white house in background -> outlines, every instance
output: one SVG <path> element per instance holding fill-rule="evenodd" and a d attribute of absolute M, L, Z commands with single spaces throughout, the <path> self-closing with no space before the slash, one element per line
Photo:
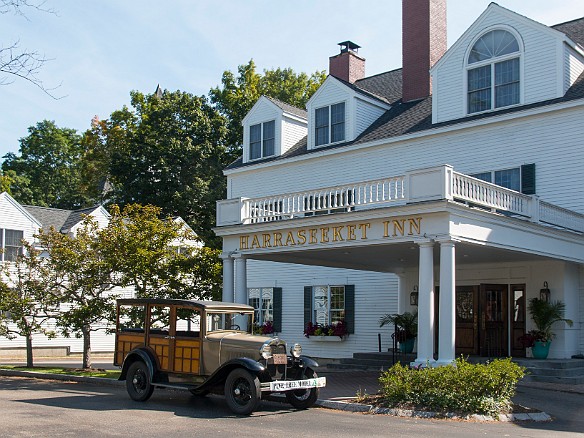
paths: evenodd
<path fill-rule="evenodd" d="M 273 320 L 277 331 L 288 341 L 301 338 L 307 322 L 326 324 L 344 319 L 351 335 L 334 343 L 312 337 L 302 342 L 306 354 L 334 358 L 377 349 L 378 318 L 383 314 L 418 310 L 417 363 L 450 363 L 460 353 L 487 356 L 523 356 L 527 354 L 517 338 L 535 326 L 526 313 L 526 301 L 549 288 L 552 300 L 562 300 L 574 327 L 557 323 L 549 357 L 565 358 L 584 353 L 584 26 L 584 17 L 549 27 L 492 3 L 448 50 L 446 43 L 446 0 L 403 0 L 403 68 L 365 78 L 365 61 L 358 53 L 359 46 L 349 41 L 341 43 L 341 53 L 330 58 L 330 75 L 308 103 L 305 111 L 262 97 L 244 120 L 244 156 L 226 168 L 228 198 L 217 203 L 217 234 L 223 238 L 224 300 L 255 305 L 261 318 Z M 383 336 L 383 349 L 390 346 L 388 330 Z"/>
<path fill-rule="evenodd" d="M 38 233 L 41 228 L 47 230 L 52 227 L 63 234 L 75 233 L 82 223 L 84 217 L 91 216 L 102 227 L 107 226 L 111 216 L 103 206 L 97 206 L 76 210 L 68 210 L 34 206 L 21 205 L 7 193 L 3 191 L 0 195 L 0 248 L 4 248 L 4 253 L 0 255 L 0 263 L 8 263 L 14 261 L 23 250 L 22 239 L 34 243 L 34 235 Z M 47 348 L 52 352 L 69 353 L 79 353 L 83 351 L 83 339 L 58 337 L 49 339 L 42 335 L 35 335 L 33 342 L 34 349 Z M 103 329 L 93 333 L 91 338 L 92 352 L 110 352 L 114 350 L 115 335 L 107 335 Z M 0 357 L 7 355 L 15 349 L 24 349 L 26 345 L 24 337 L 11 340 L 0 337 Z M 190 240 L 180 239 L 172 243 L 179 251 L 186 246 L 193 247 L 201 247 L 202 243 L 198 240 Z M 134 289 L 130 287 L 125 288 L 117 287 L 110 292 L 124 298 L 134 298 Z M 181 217 L 174 217 L 173 221 L 192 231 L 186 222 Z M 49 328 L 56 328 L 54 322 L 49 322 Z"/>

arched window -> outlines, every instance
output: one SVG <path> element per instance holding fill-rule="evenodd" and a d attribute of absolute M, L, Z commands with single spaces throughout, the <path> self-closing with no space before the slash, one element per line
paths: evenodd
<path fill-rule="evenodd" d="M 510 32 L 500 29 L 487 32 L 476 41 L 469 54 L 467 62 L 467 76 L 468 114 L 475 113 L 508 106 L 520 103 L 520 48 L 517 40 Z"/>

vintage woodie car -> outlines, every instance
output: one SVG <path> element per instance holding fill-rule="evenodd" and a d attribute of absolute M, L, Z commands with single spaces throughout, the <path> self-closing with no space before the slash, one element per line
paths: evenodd
<path fill-rule="evenodd" d="M 247 415 L 256 409 L 262 397 L 272 393 L 284 393 L 287 401 L 295 408 L 305 409 L 313 405 L 318 397 L 319 388 L 326 385 L 326 378 L 317 376 L 315 369 L 319 365 L 314 359 L 302 355 L 301 344 L 293 344 L 288 355 L 285 341 L 276 337 L 253 335 L 254 311 L 252 306 L 223 302 L 165 299 L 119 299 L 117 304 L 116 344 L 114 364 L 122 367 L 120 380 L 125 380 L 128 394 L 133 400 L 142 401 L 149 399 L 155 387 L 167 387 L 185 389 L 196 395 L 205 395 L 211 392 L 224 394 L 229 408 L 236 414 Z"/>

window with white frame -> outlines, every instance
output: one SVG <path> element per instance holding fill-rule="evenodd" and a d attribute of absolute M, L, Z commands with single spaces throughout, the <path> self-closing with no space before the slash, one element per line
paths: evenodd
<path fill-rule="evenodd" d="M 257 124 L 250 126 L 250 144 L 249 151 L 250 161 L 275 155 L 275 120 Z"/>
<path fill-rule="evenodd" d="M 315 145 L 318 146 L 327 144 L 340 142 L 345 140 L 345 103 L 341 102 L 336 104 L 315 109 Z"/>
<path fill-rule="evenodd" d="M 509 31 L 497 29 L 488 32 L 479 38 L 473 46 L 467 60 L 467 96 L 468 106 L 467 110 L 469 114 L 481 112 L 509 106 L 520 103 L 520 49 L 517 39 Z"/>
<path fill-rule="evenodd" d="M 345 286 L 328 286 L 313 286 L 313 301 L 312 310 L 313 308 L 312 322 L 323 326 L 336 323 L 345 320 Z"/>
<path fill-rule="evenodd" d="M 23 255 L 23 246 L 22 242 L 23 238 L 23 231 L 21 230 L 0 229 L 0 248 L 3 250 L 0 254 L 0 261 L 15 261 L 19 255 Z"/>
<path fill-rule="evenodd" d="M 255 314 L 255 323 L 260 326 L 269 321 L 274 321 L 274 293 L 273 288 L 248 288 L 248 304 L 254 308 Z"/>

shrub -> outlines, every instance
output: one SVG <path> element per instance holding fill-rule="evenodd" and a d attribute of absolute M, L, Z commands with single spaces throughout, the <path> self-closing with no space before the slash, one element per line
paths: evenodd
<path fill-rule="evenodd" d="M 398 363 L 382 374 L 379 380 L 381 385 L 381 395 L 385 402 L 393 406 L 410 406 L 421 409 L 427 409 L 440 412 L 455 412 L 473 414 L 492 415 L 496 416 L 500 413 L 508 412 L 511 406 L 511 398 L 514 394 L 517 382 L 524 376 L 524 368 L 512 362 L 510 358 L 497 360 L 484 364 L 471 364 L 459 357 L 453 365 L 433 368 L 429 367 L 421 368 L 409 368 Z"/>

